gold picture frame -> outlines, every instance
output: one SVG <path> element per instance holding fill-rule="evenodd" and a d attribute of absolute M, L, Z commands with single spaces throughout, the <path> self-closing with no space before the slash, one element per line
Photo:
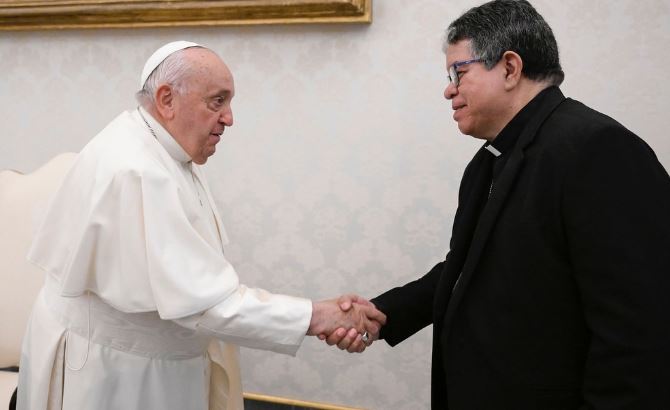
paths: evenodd
<path fill-rule="evenodd" d="M 164 27 L 269 24 L 323 23 L 371 23 L 371 0 L 0 0 L 0 30 L 25 30 L 93 28 Z"/>

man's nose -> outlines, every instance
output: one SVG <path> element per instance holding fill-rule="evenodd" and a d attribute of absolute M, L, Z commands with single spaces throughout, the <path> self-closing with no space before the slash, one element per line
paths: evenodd
<path fill-rule="evenodd" d="M 444 96 L 447 100 L 451 100 L 454 96 L 458 94 L 458 89 L 454 83 L 453 82 L 449 82 L 444 92 Z"/>
<path fill-rule="evenodd" d="M 222 112 L 220 117 L 219 120 L 221 122 L 225 125 L 229 127 L 233 125 L 233 114 L 231 109 L 227 109 Z"/>

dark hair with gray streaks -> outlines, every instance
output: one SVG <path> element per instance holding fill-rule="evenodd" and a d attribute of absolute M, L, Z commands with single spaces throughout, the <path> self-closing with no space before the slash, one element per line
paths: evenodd
<path fill-rule="evenodd" d="M 473 57 L 484 59 L 486 68 L 490 69 L 498 63 L 506 51 L 517 52 L 523 61 L 522 73 L 529 79 L 560 86 L 564 78 L 564 73 L 560 65 L 558 47 L 553 32 L 542 16 L 525 0 L 494 0 L 469 10 L 451 23 L 447 29 L 444 50 L 462 40 L 470 40 Z"/>

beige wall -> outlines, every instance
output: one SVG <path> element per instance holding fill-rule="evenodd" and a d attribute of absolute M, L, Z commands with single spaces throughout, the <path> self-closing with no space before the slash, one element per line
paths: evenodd
<path fill-rule="evenodd" d="M 422 275 L 446 254 L 461 171 L 480 143 L 458 133 L 442 93 L 447 80 L 440 45 L 443 29 L 458 14 L 479 2 L 470 0 L 375 0 L 372 26 L 299 26 L 27 32 L 0 32 L 0 167 L 30 171 L 61 151 L 77 151 L 118 112 L 134 106 L 133 96 L 144 60 L 161 43 L 182 38 L 202 42 L 220 53 L 236 75 L 235 126 L 227 130 L 217 156 L 208 165 L 209 176 L 232 241 L 227 252 L 245 283 L 275 291 L 319 299 L 354 290 L 368 297 Z M 670 0 L 563 0 L 536 0 L 534 4 L 554 28 L 567 76 L 563 88 L 564 93 L 614 117 L 648 141 L 666 168 L 670 168 L 670 141 L 667 137 L 670 86 L 666 78 L 670 59 Z M 393 349 L 381 342 L 362 355 L 350 356 L 308 339 L 295 358 L 243 349 L 245 390 L 380 409 L 428 409 L 431 335 L 427 329 Z"/>

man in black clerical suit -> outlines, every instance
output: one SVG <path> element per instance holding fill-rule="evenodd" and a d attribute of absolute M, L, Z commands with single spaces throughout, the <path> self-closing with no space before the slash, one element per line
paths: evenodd
<path fill-rule="evenodd" d="M 548 24 L 527 1 L 496 0 L 471 9 L 448 26 L 445 50 L 450 81 L 444 93 L 461 132 L 486 141 L 464 171 L 449 251 L 445 259 L 420 278 L 371 300 L 388 318 L 379 335 L 369 335 L 395 345 L 433 323 L 432 408 L 455 410 L 547 410 L 562 409 L 653 410 L 670 409 L 670 178 L 649 145 L 614 120 L 562 94 L 558 87 L 563 79 L 556 41 Z M 363 350 L 362 337 L 340 331 L 328 337 L 328 342 L 353 352 Z M 345 310 L 350 302 L 367 303 L 361 297 L 349 296 L 342 299 Z"/>

